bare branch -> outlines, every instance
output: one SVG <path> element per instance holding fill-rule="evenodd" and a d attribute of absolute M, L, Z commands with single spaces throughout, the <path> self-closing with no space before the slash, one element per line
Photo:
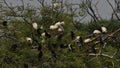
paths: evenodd
<path fill-rule="evenodd" d="M 116 17 L 120 22 L 120 20 L 119 16 L 118 16 L 116 11 L 113 6 L 110 2 L 109 0 L 106 0 L 111 7 L 113 11 L 113 15 L 114 13 Z M 116 1 L 117 0 L 115 0 L 115 1 Z M 116 4 L 117 4 L 117 3 L 116 2 Z"/>

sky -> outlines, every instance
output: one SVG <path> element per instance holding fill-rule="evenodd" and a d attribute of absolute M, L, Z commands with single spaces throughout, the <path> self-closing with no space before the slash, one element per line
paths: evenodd
<path fill-rule="evenodd" d="M 106 0 L 94 0 L 91 2 L 94 4 L 98 1 L 99 1 L 98 6 L 97 4 L 98 11 L 102 18 L 105 19 L 110 19 L 112 11 L 111 7 L 110 6 L 107 2 Z M 28 0 L 24 0 L 25 3 L 28 4 L 26 3 L 31 3 L 32 5 L 37 7 L 38 5 L 39 7 L 39 2 L 38 4 L 37 0 L 30 1 Z M 16 5 L 21 4 L 20 0 L 7 0 L 9 4 L 12 3 L 10 4 Z M 68 2 L 73 3 L 79 3 L 82 1 L 80 0 L 67 0 Z M 113 5 L 114 5 L 114 0 L 109 0 Z M 89 15 L 85 20 L 90 20 L 90 19 Z M 45 0 L 49 3 L 52 1 L 50 0 Z M 64 0 L 64 1 L 65 1 L 66 0 Z"/>

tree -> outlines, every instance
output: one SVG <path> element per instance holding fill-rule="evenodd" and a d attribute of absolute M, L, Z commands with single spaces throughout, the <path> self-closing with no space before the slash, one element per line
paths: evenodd
<path fill-rule="evenodd" d="M 1 8 L 0 13 L 1 11 L 0 18 L 1 18 L 0 23 L 1 21 L 0 28 L 0 55 L 1 53 L 0 60 L 0 66 L 3 67 L 7 68 L 9 67 L 13 68 L 38 67 L 54 67 L 59 68 L 64 67 L 62 68 L 71 67 L 92 68 L 93 66 L 96 68 L 100 68 L 113 67 L 117 68 L 120 64 L 118 63 L 120 60 L 119 50 L 120 46 L 120 40 L 119 33 L 120 35 L 119 18 L 119 1 L 115 0 L 116 8 L 113 7 L 111 3 L 107 0 L 108 4 L 109 3 L 113 10 L 113 15 L 114 13 L 117 19 L 112 18 L 109 20 L 102 19 L 98 11 L 93 9 L 93 7 L 97 8 L 96 6 L 99 2 L 98 2 L 94 5 L 92 4 L 92 0 L 87 0 L 83 1 L 80 3 L 76 4 L 61 0 L 53 0 L 50 4 L 45 0 L 37 0 L 40 6 L 36 7 L 31 5 L 30 3 L 26 5 L 26 3 L 22 0 L 19 1 L 23 4 L 15 6 L 10 5 L 8 1 L 4 0 L 1 0 Z M 92 18 L 90 22 L 83 23 L 83 21 L 82 21 L 88 14 Z M 107 33 L 102 33 L 101 27 L 104 27 L 102 26 L 107 27 Z M 95 30 L 100 30 L 102 34 L 95 35 L 97 34 L 93 34 L 94 29 Z M 58 26 L 53 30 L 51 30 L 50 27 L 51 25 Z M 33 26 L 33 23 L 35 23 L 36 27 L 34 30 Z M 31 3 L 34 0 L 30 0 Z M 84 41 L 87 39 L 87 42 Z"/>

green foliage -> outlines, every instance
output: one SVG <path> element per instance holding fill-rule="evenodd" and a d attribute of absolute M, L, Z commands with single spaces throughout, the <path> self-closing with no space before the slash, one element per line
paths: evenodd
<path fill-rule="evenodd" d="M 15 17 L 14 19 L 10 20 L 7 27 L 2 26 L 2 24 L 0 24 L 0 27 L 2 27 L 2 30 L 8 35 L 4 37 L 0 37 L 0 67 L 3 68 L 24 68 L 24 64 L 28 64 L 29 67 L 34 67 L 36 66 L 42 68 L 87 68 L 119 68 L 120 62 L 115 60 L 116 58 L 119 59 L 120 59 L 119 51 L 117 55 L 115 55 L 115 59 L 114 58 L 112 59 L 108 57 L 100 56 L 88 56 L 87 53 L 91 52 L 91 46 L 87 46 L 87 45 L 82 47 L 80 43 L 79 46 L 77 43 L 73 42 L 73 41 L 70 36 L 70 32 L 73 31 L 75 34 L 75 38 L 76 36 L 80 36 L 84 39 L 83 40 L 85 39 L 87 35 L 92 34 L 93 30 L 97 29 L 101 26 L 103 26 L 107 27 L 108 31 L 108 33 L 112 32 L 119 28 L 120 24 L 117 20 L 113 20 L 113 22 L 112 22 L 109 20 L 100 20 L 96 23 L 92 22 L 82 23 L 72 19 L 71 15 L 67 14 L 69 13 L 62 12 L 58 10 L 53 10 L 51 7 L 47 6 L 42 6 L 44 7 L 40 8 L 40 15 L 42 16 L 37 15 L 36 12 L 37 11 L 35 8 L 31 7 L 26 8 L 21 15 L 25 16 L 23 17 L 25 18 L 17 18 Z M 103 53 L 110 55 L 110 56 L 113 55 L 116 50 L 120 48 L 120 35 L 119 37 L 120 32 L 114 36 L 117 37 L 114 42 L 114 39 L 106 40 L 105 41 L 107 44 L 105 49 L 103 49 Z M 61 22 L 63 21 L 66 23 L 63 26 L 64 29 L 63 36 L 61 39 L 57 40 L 57 35 L 61 32 L 59 32 L 56 30 L 50 30 L 49 27 L 59 21 Z M 43 37 L 42 39 L 41 35 L 37 33 L 37 30 L 33 29 L 32 24 L 32 23 L 36 22 L 37 23 L 39 28 L 43 25 L 43 29 L 41 29 L 41 33 L 45 32 L 43 31 L 45 30 L 52 35 L 50 38 L 44 38 L 45 39 L 45 43 L 42 43 Z M 33 47 L 39 47 L 41 43 L 42 48 L 41 50 L 43 54 L 42 58 L 38 58 L 38 55 L 40 51 L 36 50 L 38 49 Z M 83 2 L 79 7 L 83 10 L 80 11 L 82 11 L 81 16 L 85 16 L 83 15 L 86 14 L 86 12 L 84 13 L 86 6 Z M 6 16 L 10 16 L 15 14 L 12 11 L 8 10 L 4 10 Z M 30 42 L 26 41 L 26 37 L 30 37 L 33 41 L 32 40 L 32 45 Z M 70 43 L 73 48 L 73 51 L 69 51 L 68 46 Z M 60 44 L 63 44 L 61 43 L 65 43 L 66 48 L 60 48 Z M 22 10 L 21 6 L 16 8 L 21 9 L 17 11 L 21 11 Z M 100 46 L 100 44 L 99 44 L 94 47 L 99 48 Z M 53 45 L 54 42 L 57 45 Z M 56 57 L 53 56 L 55 55 Z M 15 49 L 14 47 L 15 45 Z"/>

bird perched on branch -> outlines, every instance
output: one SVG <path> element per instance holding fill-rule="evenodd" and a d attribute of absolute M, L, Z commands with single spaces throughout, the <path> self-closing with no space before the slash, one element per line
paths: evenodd
<path fill-rule="evenodd" d="M 94 29 L 93 34 L 101 34 L 101 31 L 97 30 L 95 30 Z"/>
<path fill-rule="evenodd" d="M 36 22 L 32 24 L 33 27 L 36 31 L 38 28 L 38 26 Z"/>
<path fill-rule="evenodd" d="M 58 26 L 56 25 L 50 25 L 50 30 L 54 30 L 58 28 Z"/>
<path fill-rule="evenodd" d="M 91 39 L 87 38 L 89 39 L 85 39 L 84 42 L 85 43 L 87 43 L 91 41 Z"/>
<path fill-rule="evenodd" d="M 49 29 L 52 30 L 56 30 L 57 28 L 59 32 L 63 32 L 64 30 L 63 26 L 61 26 L 66 24 L 63 22 L 58 22 L 56 23 L 54 24 L 56 25 L 50 25 Z"/>
<path fill-rule="evenodd" d="M 98 30 L 102 33 L 107 33 L 107 28 L 103 26 L 99 27 Z"/>
<path fill-rule="evenodd" d="M 63 32 L 64 30 L 64 28 L 62 26 L 58 28 L 59 33 L 60 32 Z"/>
<path fill-rule="evenodd" d="M 83 41 L 82 37 L 78 36 L 77 35 L 75 41 L 78 45 L 80 43 L 83 47 L 83 44 L 84 46 Z"/>
<path fill-rule="evenodd" d="M 44 37 L 49 38 L 51 37 L 51 36 L 45 29 L 43 33 L 41 33 L 42 38 L 46 38 Z"/>
<path fill-rule="evenodd" d="M 62 20 L 61 25 L 65 25 L 65 22 L 63 21 Z"/>
<path fill-rule="evenodd" d="M 55 9 L 59 9 L 61 7 L 61 3 L 55 2 L 54 4 L 53 2 L 53 6 Z"/>
<path fill-rule="evenodd" d="M 32 43 L 32 39 L 30 37 L 26 37 L 27 42 L 28 42 Z"/>
<path fill-rule="evenodd" d="M 101 28 L 102 33 L 107 33 L 107 28 L 103 26 Z"/>
<path fill-rule="evenodd" d="M 61 26 L 61 22 L 57 22 L 56 24 L 55 22 L 55 26 L 61 27 L 59 26 Z"/>

